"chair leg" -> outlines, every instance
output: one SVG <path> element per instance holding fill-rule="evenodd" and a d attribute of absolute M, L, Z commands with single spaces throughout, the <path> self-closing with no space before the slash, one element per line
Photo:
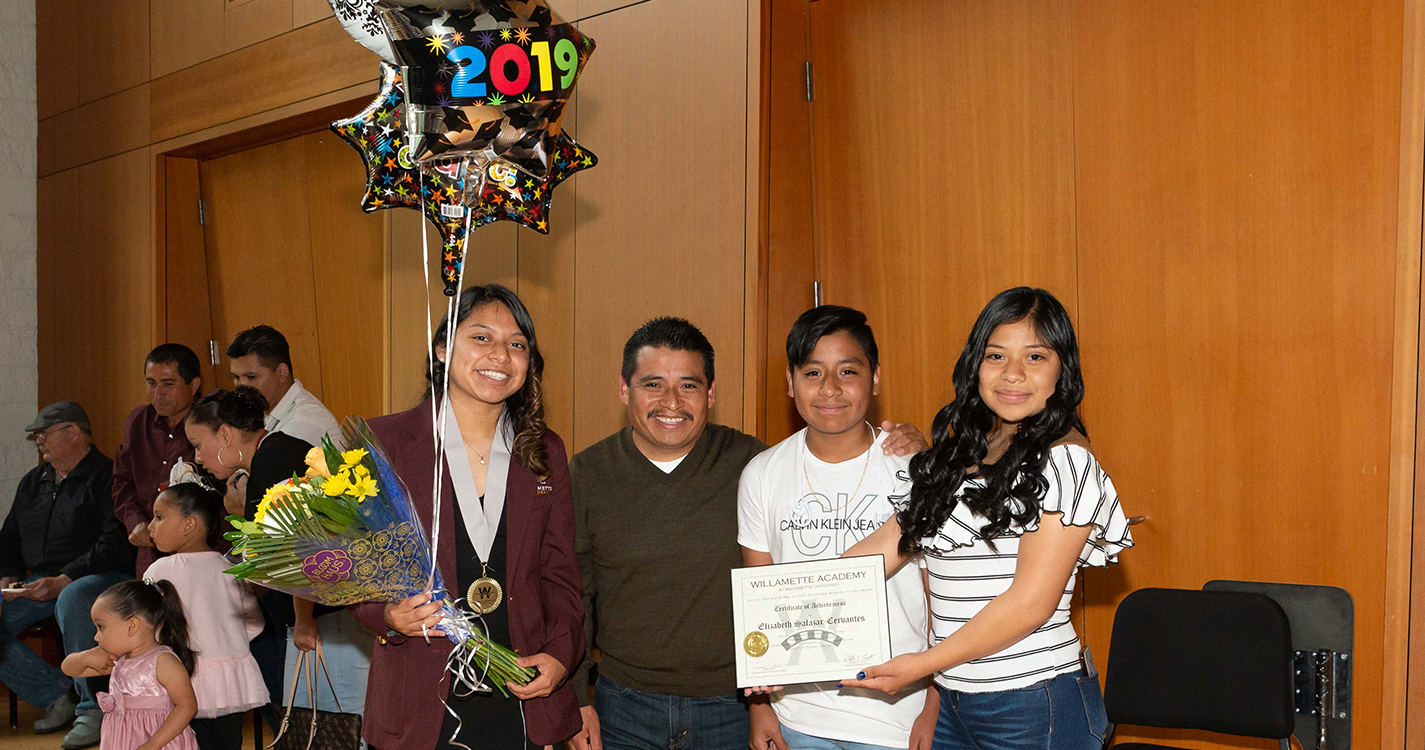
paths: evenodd
<path fill-rule="evenodd" d="M 13 731 L 18 729 L 18 702 L 16 694 L 7 687 L 7 691 L 9 696 L 9 719 L 10 727 Z"/>

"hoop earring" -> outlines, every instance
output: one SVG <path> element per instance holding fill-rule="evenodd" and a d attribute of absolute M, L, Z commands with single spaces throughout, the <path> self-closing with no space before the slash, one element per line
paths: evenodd
<path fill-rule="evenodd" d="M 220 448 L 217 453 L 216 458 L 219 464 L 224 468 L 235 468 L 231 466 L 225 463 L 222 458 L 222 451 L 232 446 L 226 444 Z M 239 464 L 243 459 L 243 453 L 239 447 L 238 450 L 239 456 L 238 460 Z"/>

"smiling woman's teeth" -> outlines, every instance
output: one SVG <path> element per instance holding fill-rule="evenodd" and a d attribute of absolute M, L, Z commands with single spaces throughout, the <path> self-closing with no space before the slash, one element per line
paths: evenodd
<path fill-rule="evenodd" d="M 486 371 L 482 370 L 477 372 L 486 377 L 497 380 L 505 380 L 509 377 L 507 374 L 493 371 Z"/>

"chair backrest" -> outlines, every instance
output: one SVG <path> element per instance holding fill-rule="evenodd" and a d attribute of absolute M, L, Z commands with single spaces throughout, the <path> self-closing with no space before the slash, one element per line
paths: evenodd
<path fill-rule="evenodd" d="M 1269 597 L 1257 593 L 1163 589 L 1142 589 L 1131 594 L 1117 607 L 1105 680 L 1105 703 L 1110 722 L 1154 727 L 1198 729 L 1238 735 L 1280 739 L 1290 736 L 1294 726 L 1293 655 L 1289 622 L 1281 607 Z"/>

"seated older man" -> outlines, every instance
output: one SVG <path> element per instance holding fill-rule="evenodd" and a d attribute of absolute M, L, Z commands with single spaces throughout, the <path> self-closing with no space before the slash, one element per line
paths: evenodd
<path fill-rule="evenodd" d="M 61 742 L 64 750 L 73 750 L 98 744 L 102 714 L 85 680 L 66 677 L 16 637 L 23 630 L 52 616 L 57 620 L 66 654 L 93 648 L 96 630 L 89 613 L 94 600 L 108 587 L 131 576 L 133 553 L 124 528 L 114 517 L 112 495 L 112 461 L 91 444 L 89 417 L 78 403 L 68 401 L 47 405 L 28 428 L 44 461 L 22 478 L 0 536 L 0 681 L 25 701 L 46 710 L 45 716 L 34 724 L 35 733 L 55 732 L 74 721 L 74 727 Z"/>

